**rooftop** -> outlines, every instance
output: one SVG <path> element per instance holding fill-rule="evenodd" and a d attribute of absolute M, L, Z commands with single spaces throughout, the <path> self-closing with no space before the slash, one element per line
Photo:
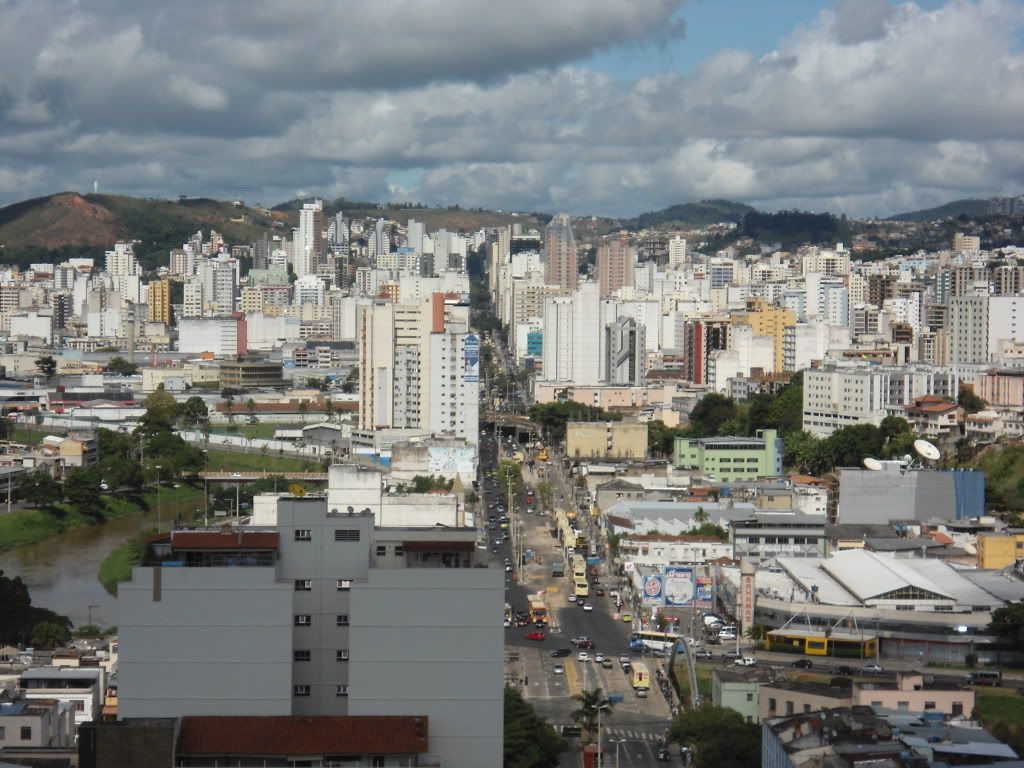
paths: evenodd
<path fill-rule="evenodd" d="M 198 755 L 312 755 L 417 754 L 426 753 L 428 746 L 428 718 L 412 716 L 187 716 L 182 718 L 176 753 L 181 756 Z"/>
<path fill-rule="evenodd" d="M 277 549 L 279 544 L 279 536 L 278 532 L 262 531 L 246 531 L 237 528 L 229 530 L 208 531 L 175 530 L 170 533 L 170 543 L 173 550 L 223 550 L 254 549 L 258 550 Z"/>

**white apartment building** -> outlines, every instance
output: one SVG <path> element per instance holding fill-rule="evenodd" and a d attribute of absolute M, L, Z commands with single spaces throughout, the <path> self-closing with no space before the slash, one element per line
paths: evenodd
<path fill-rule="evenodd" d="M 430 333 L 430 372 L 429 401 L 430 415 L 429 428 L 433 435 L 449 435 L 462 438 L 475 446 L 479 441 L 479 382 L 480 338 L 475 333 Z"/>
<path fill-rule="evenodd" d="M 810 367 L 813 362 L 823 360 L 830 350 L 848 348 L 852 342 L 849 327 L 831 326 L 818 322 L 812 323 L 799 323 L 784 328 L 783 343 L 783 370 L 791 372 L 801 371 Z"/>
<path fill-rule="evenodd" d="M 466 768 L 500 764 L 503 732 L 503 574 L 496 568 L 476 567 L 475 528 L 375 528 L 373 511 L 361 508 L 355 495 L 334 507 L 323 497 L 281 497 L 277 503 L 276 526 L 224 530 L 174 531 L 154 545 L 154 557 L 137 568 L 119 591 L 119 713 L 121 717 L 174 717 L 184 715 L 417 715 L 430 717 L 430 753 L 445 767 Z"/>
<path fill-rule="evenodd" d="M 600 300 L 598 284 L 584 281 L 572 295 L 546 298 L 544 307 L 543 370 L 541 375 L 545 381 L 571 382 L 581 386 L 592 386 L 602 383 L 604 378 L 605 340 L 602 330 L 615 319 L 615 300 Z"/>
<path fill-rule="evenodd" d="M 105 271 L 111 275 L 139 275 L 139 266 L 134 253 L 132 244 L 128 242 L 117 242 L 113 250 L 105 252 Z"/>
<path fill-rule="evenodd" d="M 953 296 L 949 303 L 949 358 L 951 363 L 958 364 L 984 363 L 989 361 L 989 297 L 975 295 Z"/>
<path fill-rule="evenodd" d="M 238 317 L 184 317 L 178 321 L 178 351 L 187 354 L 196 354 L 209 353 L 215 356 L 234 356 L 245 352 L 247 340 L 244 320 Z"/>
<path fill-rule="evenodd" d="M 323 250 L 323 204 L 321 200 L 314 200 L 313 202 L 304 204 L 299 213 L 299 225 L 294 231 L 292 247 L 292 262 L 295 273 L 298 278 L 316 274 L 321 254 Z"/>
<path fill-rule="evenodd" d="M 716 392 L 728 392 L 730 378 L 750 376 L 752 368 L 760 368 L 766 372 L 774 370 L 774 359 L 775 343 L 774 338 L 767 336 L 755 336 L 751 326 L 747 324 L 734 324 L 731 330 L 729 348 L 725 350 L 717 350 L 708 354 L 707 385 Z"/>
<path fill-rule="evenodd" d="M 1024 296 L 993 296 L 988 298 L 988 357 L 985 363 L 995 358 L 1002 344 L 1024 342 Z"/>
<path fill-rule="evenodd" d="M 668 264 L 670 269 L 679 269 L 685 266 L 687 259 L 687 240 L 679 235 L 675 235 L 669 240 L 668 247 Z"/>
<path fill-rule="evenodd" d="M 325 293 L 325 285 L 323 281 L 315 275 L 307 275 L 297 279 L 293 286 L 293 303 L 297 306 L 308 304 L 320 305 L 324 303 Z"/>

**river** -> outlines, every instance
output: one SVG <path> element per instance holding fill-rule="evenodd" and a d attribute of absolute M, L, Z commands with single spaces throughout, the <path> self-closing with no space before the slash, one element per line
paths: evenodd
<path fill-rule="evenodd" d="M 109 554 L 127 539 L 148 528 L 155 528 L 157 523 L 156 510 L 147 513 L 125 516 L 100 525 L 75 528 L 33 544 L 0 553 L 0 570 L 8 577 L 20 576 L 29 589 L 33 605 L 51 610 L 69 617 L 76 626 L 86 625 L 90 606 L 92 623 L 103 626 L 117 625 L 116 598 L 108 594 L 97 578 L 100 564 Z M 161 510 L 161 518 L 165 528 L 178 510 L 178 505 L 163 504 Z M 181 506 L 193 512 L 197 502 L 193 498 Z"/>

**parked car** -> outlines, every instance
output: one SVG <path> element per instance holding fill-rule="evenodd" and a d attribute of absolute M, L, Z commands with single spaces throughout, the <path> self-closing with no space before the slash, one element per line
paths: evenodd
<path fill-rule="evenodd" d="M 734 665 L 738 666 L 749 667 L 755 666 L 757 662 L 755 658 L 747 656 L 744 656 L 736 659 L 735 658 Z"/>
<path fill-rule="evenodd" d="M 865 674 L 881 674 L 884 672 L 884 668 L 878 664 L 867 664 L 862 667 L 862 672 Z"/>
<path fill-rule="evenodd" d="M 694 655 L 696 660 L 712 660 L 713 656 L 712 651 L 705 649 L 697 650 Z"/>
<path fill-rule="evenodd" d="M 792 668 L 805 669 L 810 669 L 813 667 L 813 663 L 808 659 L 798 659 L 790 665 Z"/>
<path fill-rule="evenodd" d="M 543 641 L 546 637 L 544 632 L 539 631 L 527 632 L 526 639 L 534 641 Z"/>
<path fill-rule="evenodd" d="M 735 649 L 730 649 L 724 652 L 723 657 L 727 659 L 736 659 L 740 658 L 740 653 Z"/>
<path fill-rule="evenodd" d="M 633 615 L 630 613 L 624 613 L 621 617 L 622 621 L 626 623 L 632 623 L 633 619 Z"/>

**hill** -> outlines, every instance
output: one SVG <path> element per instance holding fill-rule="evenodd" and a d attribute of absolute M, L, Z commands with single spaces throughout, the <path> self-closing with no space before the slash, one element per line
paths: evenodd
<path fill-rule="evenodd" d="M 404 224 L 411 218 L 423 223 L 428 232 L 440 229 L 456 232 L 472 232 L 480 229 L 520 223 L 525 227 L 541 227 L 550 217 L 529 213 L 517 213 L 479 209 L 467 209 L 456 206 L 435 208 L 413 204 L 392 205 L 338 198 L 330 201 L 324 200 L 324 217 L 332 216 L 340 211 L 348 218 L 376 218 L 381 217 Z M 287 214 L 292 226 L 297 226 L 298 212 L 304 203 L 311 202 L 313 197 L 286 201 L 276 206 L 271 210 Z"/>
<path fill-rule="evenodd" d="M 26 265 L 31 262 L 60 260 L 74 255 L 99 256 L 118 239 L 136 239 L 136 253 L 144 266 L 151 267 L 166 262 L 168 250 L 179 246 L 198 230 L 217 229 L 230 242 L 247 243 L 257 239 L 282 216 L 266 211 L 205 198 L 182 199 L 177 201 L 135 198 L 124 196 L 65 192 L 20 202 L 0 209 L 0 262 Z"/>
<path fill-rule="evenodd" d="M 953 201 L 937 207 L 901 213 L 888 217 L 888 221 L 932 221 L 964 215 L 971 217 L 985 216 L 989 214 L 990 202 L 985 199 L 963 199 Z"/>
<path fill-rule="evenodd" d="M 741 223 L 747 213 L 757 211 L 751 206 L 726 200 L 704 200 L 696 203 L 677 204 L 658 211 L 643 213 L 633 219 L 624 220 L 622 225 L 630 229 L 639 229 L 659 227 L 675 227 L 681 229 L 702 227 L 723 222 Z"/>

